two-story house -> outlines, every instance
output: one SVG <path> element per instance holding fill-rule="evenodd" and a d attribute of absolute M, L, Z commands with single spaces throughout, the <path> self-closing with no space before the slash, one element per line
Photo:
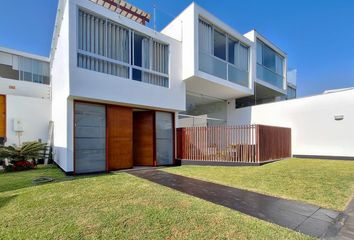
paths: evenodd
<path fill-rule="evenodd" d="M 50 57 L 46 62 L 50 63 L 50 78 L 41 81 L 50 89 L 50 118 L 54 123 L 54 150 L 55 162 L 66 172 L 83 173 L 107 171 L 142 166 L 173 165 L 175 158 L 175 126 L 190 126 L 225 125 L 238 107 L 279 100 L 287 93 L 287 55 L 267 39 L 254 30 L 243 35 L 204 9 L 193 3 L 188 7 L 160 32 L 145 26 L 150 18 L 149 14 L 123 1 L 117 0 L 60 0 L 54 32 Z M 40 138 L 33 134 L 33 140 Z M 48 124 L 43 124 L 44 129 L 48 128 Z M 38 81 L 32 77 L 32 82 Z"/>

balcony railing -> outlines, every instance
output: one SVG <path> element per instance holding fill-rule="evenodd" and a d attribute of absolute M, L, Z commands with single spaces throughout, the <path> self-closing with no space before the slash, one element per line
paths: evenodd
<path fill-rule="evenodd" d="M 216 57 L 209 54 L 203 52 L 199 52 L 199 70 L 212 75 L 237 84 L 248 88 L 249 86 L 249 72 L 247 71 L 242 70 L 236 67 L 236 66 Z"/>
<path fill-rule="evenodd" d="M 280 89 L 281 89 L 285 88 L 283 86 L 284 80 L 283 76 L 280 75 L 257 63 L 257 78 L 262 80 Z"/>

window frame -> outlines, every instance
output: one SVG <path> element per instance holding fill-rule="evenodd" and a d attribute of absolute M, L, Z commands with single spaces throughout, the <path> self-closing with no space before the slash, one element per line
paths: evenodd
<path fill-rule="evenodd" d="M 273 48 L 260 39 L 258 37 L 256 40 L 256 45 L 257 45 L 260 44 L 261 44 L 261 48 L 262 50 L 261 55 L 262 53 L 261 60 L 262 58 L 262 63 L 259 63 L 258 60 L 258 50 L 257 46 L 256 46 L 257 52 L 256 60 L 256 64 L 261 66 L 275 74 L 282 77 L 284 80 L 285 78 L 285 57 Z M 270 50 L 274 52 L 274 56 L 275 56 L 274 60 L 275 64 L 275 71 L 264 65 L 264 47 L 266 47 L 270 49 Z M 282 61 L 282 74 L 280 74 L 277 72 L 277 68 L 276 59 L 277 55 Z"/>
<path fill-rule="evenodd" d="M 77 52 L 76 57 L 79 53 L 84 56 L 93 58 L 126 67 L 128 67 L 129 71 L 129 78 L 121 77 L 126 79 L 133 80 L 133 69 L 135 69 L 151 74 L 166 78 L 168 82 L 167 86 L 160 85 L 148 83 L 148 84 L 168 88 L 170 88 L 171 84 L 170 77 L 170 63 L 171 59 L 170 54 L 170 44 L 154 38 L 146 34 L 131 28 L 120 23 L 114 20 L 96 13 L 88 9 L 81 7 L 77 7 L 77 17 L 76 50 Z M 88 51 L 79 48 L 79 39 L 80 41 L 79 33 L 82 32 L 82 28 L 80 27 L 80 23 L 83 24 L 80 20 L 80 12 L 88 14 L 96 17 L 101 19 L 105 21 L 104 30 L 105 35 L 103 39 L 104 43 L 104 51 L 103 55 L 101 55 Z M 129 35 L 128 44 L 129 63 L 128 63 L 108 57 L 108 33 L 107 29 L 108 21 L 125 29 L 129 31 Z M 134 35 L 136 34 L 140 35 L 149 39 L 149 68 L 146 68 L 134 65 Z M 152 45 L 153 41 L 157 42 L 166 46 L 167 56 L 167 74 L 162 72 L 154 71 L 152 68 Z M 103 72 L 99 73 L 107 74 L 111 75 L 111 74 Z M 90 70 L 92 69 L 83 68 L 83 69 Z M 77 67 L 81 68 L 77 64 L 76 64 Z"/>
<path fill-rule="evenodd" d="M 212 48 L 212 53 L 204 52 L 206 51 L 201 50 L 199 42 L 200 41 L 199 30 L 199 29 L 198 30 L 198 53 L 201 52 L 206 55 L 216 59 L 221 62 L 225 63 L 226 64 L 227 74 L 226 72 L 227 79 L 223 79 L 229 81 L 228 77 L 229 65 L 236 68 L 240 71 L 246 72 L 248 76 L 248 87 L 250 87 L 250 70 L 251 46 L 225 31 L 220 28 L 203 17 L 203 16 L 199 15 L 198 18 L 198 28 L 199 28 L 199 20 L 212 27 L 212 32 L 211 37 L 212 35 L 211 43 L 213 44 L 211 50 Z M 247 48 L 247 70 L 240 68 L 240 66 L 235 64 L 228 61 L 229 59 L 229 39 L 234 40 L 232 41 L 237 41 L 239 46 L 241 45 Z M 214 32 L 216 31 L 220 32 L 225 35 L 226 45 L 226 60 L 225 60 L 214 55 Z M 198 70 L 199 68 L 199 63 L 198 65 Z M 238 48 L 238 52 L 239 54 L 239 50 Z"/>

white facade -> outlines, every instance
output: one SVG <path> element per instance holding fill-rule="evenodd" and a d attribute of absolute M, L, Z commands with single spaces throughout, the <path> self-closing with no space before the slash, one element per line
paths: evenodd
<path fill-rule="evenodd" d="M 266 104 L 238 109 L 235 109 L 234 103 L 230 102 L 228 110 L 228 125 L 249 124 L 258 124 L 287 127 L 292 128 L 292 151 L 293 155 L 321 156 L 336 157 L 354 157 L 354 129 L 353 125 L 354 119 L 354 90 L 350 90 L 339 92 L 331 93 L 279 102 Z"/>

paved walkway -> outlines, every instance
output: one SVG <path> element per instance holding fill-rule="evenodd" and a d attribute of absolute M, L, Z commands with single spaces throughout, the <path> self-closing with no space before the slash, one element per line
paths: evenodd
<path fill-rule="evenodd" d="M 185 193 L 208 201 L 216 204 L 224 206 L 266 221 L 315 237 L 323 237 L 326 233 L 328 228 L 336 223 L 335 219 L 339 216 L 339 212 L 321 208 L 317 206 L 289 200 L 282 199 L 257 193 L 226 186 L 168 173 L 157 170 L 144 170 L 140 171 L 129 172 L 133 175 Z"/>
<path fill-rule="evenodd" d="M 330 227 L 325 237 L 325 239 L 341 240 L 353 240 L 354 238 L 354 197 L 343 212 L 338 219 L 337 224 L 334 225 Z"/>

